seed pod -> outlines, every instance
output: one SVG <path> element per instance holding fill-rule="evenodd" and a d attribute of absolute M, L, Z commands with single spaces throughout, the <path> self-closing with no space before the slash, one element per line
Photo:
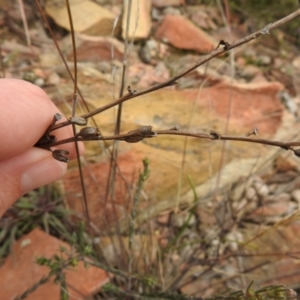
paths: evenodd
<path fill-rule="evenodd" d="M 63 116 L 58 113 L 56 113 L 55 115 L 54 113 L 53 119 L 49 128 L 50 128 L 55 125 L 57 121 L 59 121 L 62 117 Z"/>
<path fill-rule="evenodd" d="M 58 113 L 57 112 L 54 116 L 55 120 L 57 121 L 61 119 L 62 117 L 63 116 Z"/>
<path fill-rule="evenodd" d="M 76 137 L 82 136 L 80 137 L 86 138 L 98 136 L 100 135 L 99 132 L 98 128 L 92 127 L 84 127 L 86 128 L 82 128 L 79 133 L 76 134 Z"/>
<path fill-rule="evenodd" d="M 66 150 L 62 150 L 56 149 L 58 150 L 53 150 L 52 153 L 53 158 L 54 158 L 59 161 L 67 163 L 69 162 L 69 158 L 64 155 L 68 155 L 70 153 Z"/>
<path fill-rule="evenodd" d="M 124 136 L 124 141 L 128 142 L 129 143 L 135 143 L 140 141 L 144 139 L 145 138 L 150 138 L 158 135 L 157 134 L 157 133 L 153 131 L 152 130 L 152 126 L 148 125 L 150 126 L 142 126 L 135 130 L 130 131 L 127 133 L 132 135 L 125 137 Z"/>
<path fill-rule="evenodd" d="M 73 124 L 77 124 L 75 125 L 83 126 L 87 125 L 87 119 L 80 117 L 72 117 L 68 120 Z"/>

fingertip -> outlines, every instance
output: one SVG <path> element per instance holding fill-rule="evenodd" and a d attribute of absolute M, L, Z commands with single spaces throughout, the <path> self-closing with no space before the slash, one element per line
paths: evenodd
<path fill-rule="evenodd" d="M 52 157 L 39 161 L 33 164 L 26 169 L 23 173 L 21 177 L 21 189 L 22 195 L 38 187 L 45 185 L 61 178 L 66 172 L 67 168 L 67 164 L 54 159 Z"/>
<path fill-rule="evenodd" d="M 52 156 L 50 152 L 42 149 L 33 148 L 21 154 L 4 161 L 0 161 L 0 216 L 18 199 L 24 194 L 35 188 L 45 185 L 61 178 L 65 173 L 67 169 L 67 164 L 56 160 Z"/>

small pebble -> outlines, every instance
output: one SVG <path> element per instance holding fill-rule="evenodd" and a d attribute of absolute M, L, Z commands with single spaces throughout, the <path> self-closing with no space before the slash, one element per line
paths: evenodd
<path fill-rule="evenodd" d="M 262 197 L 262 198 L 268 195 L 269 193 L 269 189 L 267 185 L 260 181 L 254 181 L 253 185 L 256 191 L 258 196 Z"/>
<path fill-rule="evenodd" d="M 47 79 L 48 84 L 53 85 L 58 85 L 60 82 L 60 77 L 56 72 L 52 72 Z"/>
<path fill-rule="evenodd" d="M 177 228 L 181 228 L 185 223 L 188 219 L 190 214 L 189 215 L 189 211 L 188 213 L 184 213 L 174 214 L 171 215 L 171 225 Z M 189 222 L 188 226 L 192 226 L 196 221 L 195 215 L 192 215 Z"/>
<path fill-rule="evenodd" d="M 237 231 L 230 231 L 226 236 L 226 240 L 230 241 L 228 245 L 231 251 L 237 251 L 239 247 L 239 244 L 243 242 L 243 236 L 241 232 Z"/>
<path fill-rule="evenodd" d="M 42 78 L 38 78 L 34 80 L 34 84 L 40 87 L 44 86 L 45 82 L 46 81 Z"/>
<path fill-rule="evenodd" d="M 270 56 L 266 55 L 259 55 L 257 58 L 258 63 L 261 65 L 262 65 L 266 66 L 271 64 L 272 62 L 272 58 Z"/>
<path fill-rule="evenodd" d="M 252 201 L 256 201 L 258 198 L 256 191 L 254 188 L 255 187 L 249 187 L 246 191 L 245 195 L 248 200 Z"/>

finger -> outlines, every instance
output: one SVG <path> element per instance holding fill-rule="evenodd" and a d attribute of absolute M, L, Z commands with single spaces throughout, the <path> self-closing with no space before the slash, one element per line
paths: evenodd
<path fill-rule="evenodd" d="M 5 160 L 0 161 L 0 216 L 18 199 L 24 194 L 40 186 L 44 185 L 61 178 L 66 171 L 67 165 L 52 158 L 52 152 L 37 148 L 31 148 L 21 154 Z"/>
<path fill-rule="evenodd" d="M 33 147 L 42 136 L 51 123 L 55 113 L 60 113 L 57 107 L 51 101 L 42 89 L 28 82 L 15 79 L 0 79 L 0 103 L 1 107 L 0 124 L 1 137 L 4 142 L 0 144 L 0 160 L 15 156 Z M 66 126 L 54 132 L 58 139 L 64 139 L 72 136 L 72 130 L 70 126 Z M 60 146 L 69 151 L 71 159 L 76 157 L 74 142 Z M 63 116 L 61 122 L 67 120 Z"/>

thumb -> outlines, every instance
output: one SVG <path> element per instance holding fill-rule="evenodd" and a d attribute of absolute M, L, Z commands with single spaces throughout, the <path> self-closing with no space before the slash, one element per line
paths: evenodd
<path fill-rule="evenodd" d="M 61 178 L 65 174 L 67 165 L 52 158 L 51 152 L 37 148 L 32 148 L 22 153 L 0 162 L 0 217 L 19 197 L 33 189 Z"/>

